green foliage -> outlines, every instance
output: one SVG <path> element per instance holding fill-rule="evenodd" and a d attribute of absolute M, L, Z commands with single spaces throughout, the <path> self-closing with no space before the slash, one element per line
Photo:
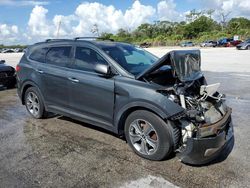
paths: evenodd
<path fill-rule="evenodd" d="M 242 35 L 249 34 L 250 26 L 250 20 L 249 20 L 245 18 L 241 17 L 239 18 L 232 18 L 228 23 L 227 32 L 231 34 L 238 34 L 238 33 Z"/>
<path fill-rule="evenodd" d="M 237 28 L 246 29 L 250 29 L 250 20 L 246 18 L 242 17 L 238 18 L 232 18 L 228 23 L 228 29 L 234 28 L 234 26 L 237 26 Z"/>
<path fill-rule="evenodd" d="M 28 46 L 24 45 L 10 45 L 6 46 L 2 44 L 0 44 L 0 49 L 8 48 L 12 49 L 17 48 L 24 49 Z"/>
<path fill-rule="evenodd" d="M 101 37 L 108 39 L 113 39 L 117 41 L 130 42 L 137 44 L 145 42 L 150 42 L 153 46 L 166 45 L 177 45 L 182 41 L 191 39 L 196 43 L 198 43 L 207 40 L 217 40 L 221 38 L 228 37 L 232 37 L 235 35 L 239 35 L 241 40 L 243 40 L 250 37 L 250 20 L 246 18 L 233 18 L 226 24 L 227 26 L 222 30 L 222 23 L 217 22 L 211 18 L 214 11 L 213 10 L 201 11 L 192 10 L 187 16 L 187 22 L 183 21 L 181 22 L 157 21 L 152 24 L 147 23 L 141 24 L 138 28 L 131 32 L 127 31 L 123 29 L 120 29 L 117 34 L 103 33 Z"/>
<path fill-rule="evenodd" d="M 189 39 L 195 38 L 199 36 L 200 33 L 205 32 L 210 32 L 216 29 L 217 27 L 217 23 L 213 20 L 212 19 L 205 16 L 201 16 L 194 21 L 186 25 L 185 25 L 184 29 L 184 33 L 183 34 L 184 38 Z"/>

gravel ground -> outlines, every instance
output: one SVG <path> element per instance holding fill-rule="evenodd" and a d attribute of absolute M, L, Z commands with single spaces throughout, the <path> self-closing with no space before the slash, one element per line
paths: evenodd
<path fill-rule="evenodd" d="M 149 161 L 136 156 L 124 141 L 109 132 L 94 127 L 65 117 L 57 116 L 42 120 L 36 120 L 31 118 L 26 111 L 25 107 L 21 105 L 15 90 L 0 91 L 0 187 L 173 187 L 177 186 L 186 187 L 250 187 L 250 136 L 250 115 L 250 51 L 238 51 L 232 48 L 201 49 L 202 59 L 202 67 L 209 83 L 221 82 L 220 91 L 227 94 L 228 103 L 233 109 L 233 119 L 235 135 L 235 144 L 232 152 L 227 159 L 202 167 L 193 167 L 180 163 L 176 157 L 160 162 Z M 5 59 L 7 64 L 15 66 L 22 54 L 0 54 L 0 59 Z M 156 55 L 161 56 L 173 48 L 151 48 L 147 49 Z"/>

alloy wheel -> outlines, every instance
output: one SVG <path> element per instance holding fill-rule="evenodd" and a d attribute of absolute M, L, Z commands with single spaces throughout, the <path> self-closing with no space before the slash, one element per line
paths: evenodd
<path fill-rule="evenodd" d="M 142 119 L 136 119 L 130 124 L 129 131 L 129 136 L 132 144 L 137 151 L 144 155 L 150 155 L 154 154 L 157 150 L 159 143 L 158 137 L 156 132 L 152 125 L 147 121 Z"/>
<path fill-rule="evenodd" d="M 40 106 L 39 101 L 37 95 L 33 92 L 29 92 L 27 95 L 26 102 L 27 108 L 32 115 L 36 117 L 37 116 L 39 115 L 40 110 Z"/>

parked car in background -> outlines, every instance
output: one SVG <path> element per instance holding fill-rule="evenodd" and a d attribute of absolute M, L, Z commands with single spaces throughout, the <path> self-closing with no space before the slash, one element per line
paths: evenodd
<path fill-rule="evenodd" d="M 152 160 L 162 160 L 168 158 L 173 152 L 177 152 L 182 162 L 192 164 L 204 164 L 220 156 L 228 147 L 233 145 L 233 131 L 231 117 L 231 108 L 226 105 L 225 96 L 217 91 L 220 84 L 207 85 L 206 80 L 201 70 L 200 50 L 178 50 L 172 51 L 159 58 L 144 50 L 131 44 L 117 42 L 94 40 L 86 40 L 83 36 L 73 40 L 67 39 L 48 40 L 28 47 L 25 53 L 17 66 L 18 94 L 20 99 L 30 115 L 37 119 L 46 117 L 47 112 L 52 112 L 83 121 L 106 129 L 126 138 L 126 140 L 135 153 L 144 158 Z"/>
<path fill-rule="evenodd" d="M 5 60 L 1 60 L 0 63 L 0 88 L 11 88 L 15 87 L 16 83 L 16 78 L 15 69 L 12 67 L 5 64 Z"/>
<path fill-rule="evenodd" d="M 4 51 L 3 49 L 1 53 L 15 53 L 15 50 L 11 49 L 4 49 Z"/>
<path fill-rule="evenodd" d="M 219 40 L 218 39 L 217 46 L 222 47 L 229 47 L 230 46 L 230 42 L 234 41 L 233 40 L 232 38 L 223 38 Z"/>
<path fill-rule="evenodd" d="M 207 40 L 209 41 L 205 41 L 201 43 L 200 44 L 201 47 L 216 47 L 217 46 L 217 42 L 212 40 Z"/>
<path fill-rule="evenodd" d="M 250 38 L 241 43 L 236 46 L 236 49 L 241 50 L 250 50 Z"/>
<path fill-rule="evenodd" d="M 179 45 L 182 47 L 190 47 L 194 46 L 194 43 L 191 41 L 187 41 L 189 42 L 183 42 Z"/>
<path fill-rule="evenodd" d="M 25 50 L 22 48 L 14 48 L 12 49 L 8 48 L 2 48 L 4 49 L 0 49 L 0 53 L 17 53 L 22 52 Z"/>
<path fill-rule="evenodd" d="M 139 46 L 142 48 L 149 48 L 151 45 L 151 43 L 145 42 L 143 44 L 142 42 Z"/>
<path fill-rule="evenodd" d="M 243 42 L 240 40 L 234 40 L 230 42 L 229 43 L 227 47 L 234 47 Z"/>

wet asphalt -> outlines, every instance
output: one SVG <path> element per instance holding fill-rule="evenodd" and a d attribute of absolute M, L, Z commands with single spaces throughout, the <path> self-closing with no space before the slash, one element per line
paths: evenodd
<path fill-rule="evenodd" d="M 134 154 L 125 141 L 108 132 L 80 122 L 61 116 L 53 116 L 47 119 L 39 120 L 32 119 L 20 102 L 15 89 L 0 92 L 0 187 L 119 187 L 131 181 L 135 181 L 141 178 L 149 176 L 159 177 L 181 187 L 250 187 L 250 83 L 250 73 L 229 72 L 225 73 L 215 72 L 205 72 L 209 83 L 221 82 L 220 91 L 227 94 L 228 101 L 228 105 L 233 108 L 233 112 L 232 116 L 234 125 L 235 139 L 235 144 L 231 154 L 226 159 L 222 159 L 206 166 L 194 167 L 183 164 L 175 157 L 165 161 L 157 162 L 149 161 L 141 158 Z M 152 181 L 151 187 L 165 187 L 164 184 L 158 184 Z"/>

